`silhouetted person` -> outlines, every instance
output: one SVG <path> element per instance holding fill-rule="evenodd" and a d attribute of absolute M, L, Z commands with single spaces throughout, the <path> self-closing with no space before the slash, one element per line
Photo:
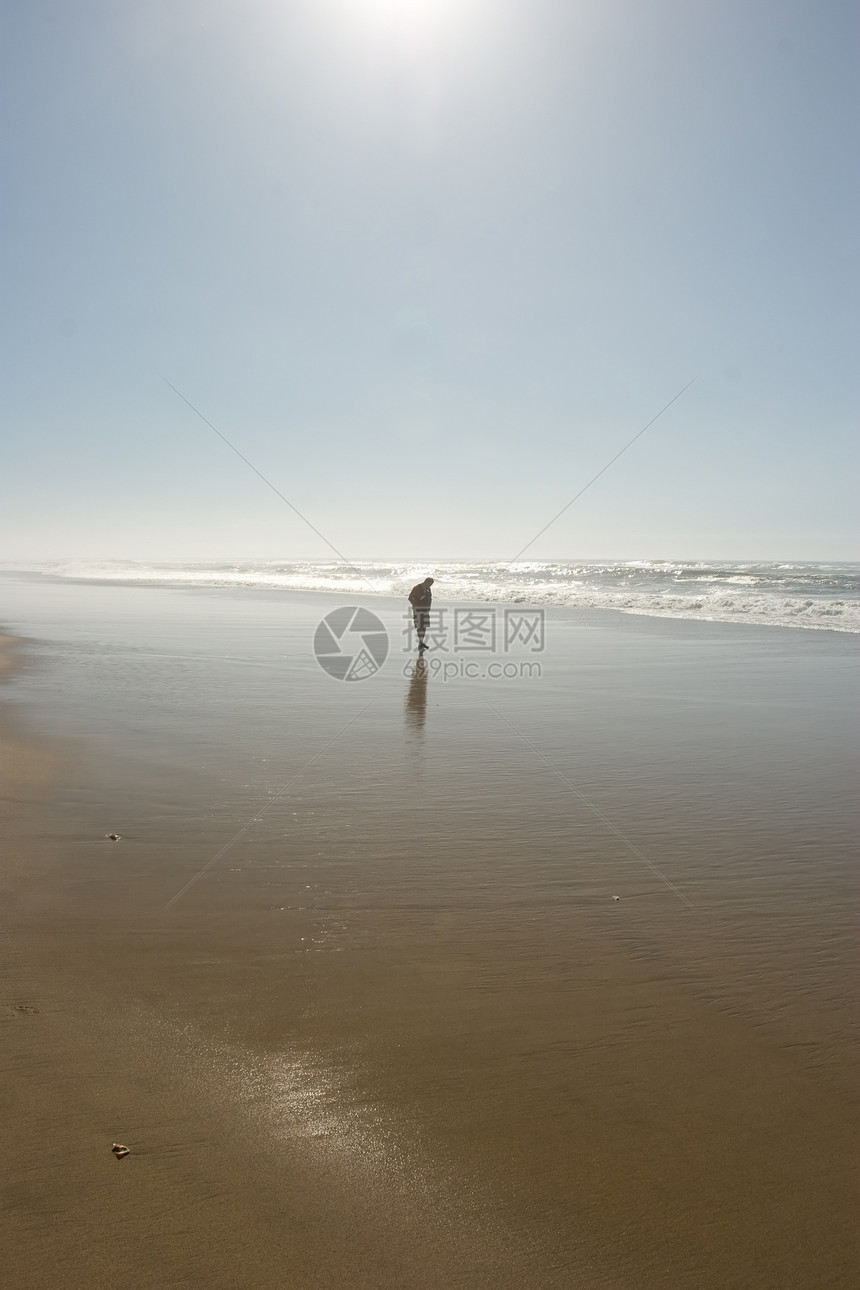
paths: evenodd
<path fill-rule="evenodd" d="M 427 648 L 424 638 L 429 623 L 432 598 L 431 588 L 434 581 L 433 577 L 428 577 L 421 583 L 415 585 L 409 594 L 408 598 L 413 610 L 413 619 L 419 642 L 418 648 L 420 652 Z"/>

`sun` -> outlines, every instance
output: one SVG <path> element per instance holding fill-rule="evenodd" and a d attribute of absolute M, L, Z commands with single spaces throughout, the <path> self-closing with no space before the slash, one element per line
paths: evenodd
<path fill-rule="evenodd" d="M 463 0 L 347 0 L 348 6 L 356 17 L 378 26 L 405 29 L 434 29 L 448 24 L 464 7 Z"/>
<path fill-rule="evenodd" d="M 453 7 L 448 0 L 352 0 L 353 7 L 359 10 L 363 10 L 396 19 L 404 15 L 427 15 L 444 9 Z"/>

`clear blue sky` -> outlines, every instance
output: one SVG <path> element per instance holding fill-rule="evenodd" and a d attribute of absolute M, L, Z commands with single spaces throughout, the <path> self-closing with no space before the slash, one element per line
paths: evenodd
<path fill-rule="evenodd" d="M 4 141 L 2 554 L 7 560 L 66 556 L 327 558 L 328 551 L 164 385 L 166 376 L 349 556 L 511 556 L 693 375 L 699 380 L 529 553 L 549 557 L 857 559 L 858 149 L 858 9 L 854 0 L 70 0 L 2 0 Z"/>

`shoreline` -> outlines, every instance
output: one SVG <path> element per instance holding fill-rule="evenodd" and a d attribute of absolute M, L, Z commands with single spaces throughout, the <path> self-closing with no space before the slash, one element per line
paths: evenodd
<path fill-rule="evenodd" d="M 703 605 L 693 603 L 683 609 L 659 606 L 591 603 L 588 590 L 582 593 L 579 600 L 566 600 L 545 591 L 539 596 L 532 595 L 525 584 L 507 597 L 502 594 L 473 596 L 468 582 L 439 597 L 439 604 L 461 609 L 466 607 L 512 609 L 519 606 L 538 609 L 551 614 L 580 613 L 651 619 L 677 623 L 691 622 L 722 627 L 738 626 L 746 629 L 763 627 L 805 632 L 831 632 L 843 636 L 860 635 L 860 617 L 846 624 L 803 619 L 813 601 L 800 599 L 787 616 L 778 622 L 754 607 L 742 607 L 720 614 L 701 612 Z M 384 603 L 390 601 L 402 605 L 408 589 L 408 577 L 398 589 L 369 589 L 359 583 L 346 581 L 330 586 L 296 586 L 270 585 L 257 581 L 212 581 L 187 579 L 147 578 L 76 577 L 47 571 L 3 570 L 7 577 L 69 586 L 182 591 L 201 594 L 231 594 L 299 596 L 310 595 L 330 596 Z M 678 598 L 690 590 L 687 584 L 681 583 L 671 591 Z M 721 589 L 725 594 L 742 595 L 740 590 L 726 583 Z M 840 607 L 839 618 L 844 604 L 854 605 L 850 597 L 847 602 L 831 598 L 833 605 Z M 832 612 L 822 600 L 822 617 L 827 618 Z M 500 584 L 495 591 L 500 593 L 505 590 Z M 632 591 L 616 595 L 642 594 Z"/>
<path fill-rule="evenodd" d="M 27 665 L 26 650 L 29 642 L 22 638 L 12 635 L 0 630 L 0 684 L 13 677 L 15 673 L 22 670 Z"/>
<path fill-rule="evenodd" d="M 33 666 L 32 650 L 35 641 L 0 630 L 0 786 L 0 815 L 7 821 L 14 814 L 15 806 L 36 801 L 42 793 L 47 792 L 61 765 L 63 756 L 59 742 L 39 737 L 27 728 L 26 714 L 8 700 L 4 688 L 12 680 L 27 673 Z"/>

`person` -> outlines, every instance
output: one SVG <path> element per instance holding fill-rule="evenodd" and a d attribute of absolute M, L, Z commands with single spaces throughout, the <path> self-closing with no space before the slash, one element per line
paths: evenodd
<path fill-rule="evenodd" d="M 419 640 L 418 648 L 420 653 L 428 648 L 424 639 L 426 631 L 429 625 L 432 596 L 431 588 L 435 579 L 427 577 L 423 582 L 415 585 L 409 594 L 408 599 L 413 611 L 413 620 Z"/>

